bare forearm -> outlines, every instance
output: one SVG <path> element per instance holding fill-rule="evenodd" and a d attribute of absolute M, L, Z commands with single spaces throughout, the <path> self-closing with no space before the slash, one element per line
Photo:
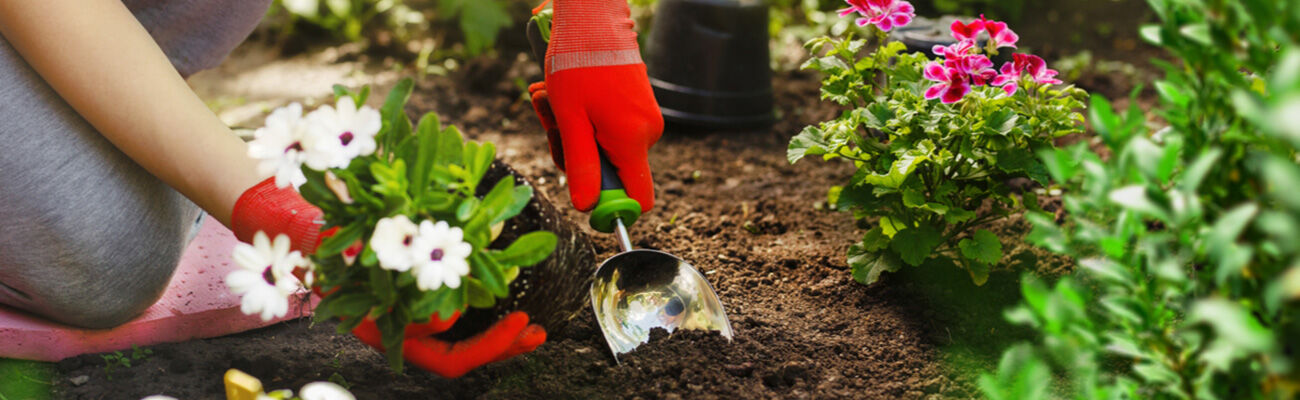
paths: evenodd
<path fill-rule="evenodd" d="M 147 170 L 179 191 L 222 222 L 229 224 L 231 210 L 237 197 L 259 180 L 254 165 L 246 156 L 246 148 L 189 88 L 148 33 L 119 0 L 17 0 L 0 3 L 0 33 L 49 84 L 81 115 L 117 147 Z"/>

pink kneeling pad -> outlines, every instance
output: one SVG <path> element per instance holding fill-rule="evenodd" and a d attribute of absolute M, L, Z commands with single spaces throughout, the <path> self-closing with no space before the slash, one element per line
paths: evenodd
<path fill-rule="evenodd" d="M 264 322 L 256 315 L 245 315 L 240 312 L 240 298 L 230 292 L 224 282 L 225 275 L 237 268 L 230 256 L 237 241 L 232 233 L 213 218 L 207 216 L 199 233 L 186 249 L 167 289 L 161 298 L 139 317 L 119 327 L 107 330 L 84 330 L 48 321 L 14 309 L 0 306 L 0 357 L 45 361 L 55 361 L 82 354 L 106 352 L 156 344 L 220 336 L 241 332 L 308 315 L 318 300 L 313 295 L 310 304 L 296 307 L 292 298 L 289 312 L 285 317 Z"/>

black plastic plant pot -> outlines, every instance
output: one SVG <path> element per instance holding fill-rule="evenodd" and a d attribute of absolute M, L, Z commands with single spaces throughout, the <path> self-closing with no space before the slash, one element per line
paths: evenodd
<path fill-rule="evenodd" d="M 656 98 L 667 122 L 693 127 L 729 130 L 757 129 L 769 126 L 774 122 L 768 27 L 768 6 L 757 0 L 660 0 L 647 46 L 647 68 Z"/>

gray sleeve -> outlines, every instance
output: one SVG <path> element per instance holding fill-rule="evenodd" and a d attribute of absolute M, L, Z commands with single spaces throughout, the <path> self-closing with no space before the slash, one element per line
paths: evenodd
<path fill-rule="evenodd" d="M 122 0 L 149 32 L 167 55 L 181 75 L 187 77 L 199 71 L 215 67 L 240 43 L 248 37 L 268 10 L 271 0 Z"/>

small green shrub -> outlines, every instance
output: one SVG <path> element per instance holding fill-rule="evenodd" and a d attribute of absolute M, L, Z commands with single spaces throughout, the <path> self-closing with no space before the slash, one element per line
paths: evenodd
<path fill-rule="evenodd" d="M 1155 112 L 1169 125 L 1151 132 L 1144 113 L 1135 106 L 1117 114 L 1105 99 L 1094 97 L 1091 124 L 1112 154 L 1105 159 L 1084 146 L 1039 152 L 1053 178 L 1065 186 L 1066 222 L 1059 225 L 1046 215 L 1028 215 L 1035 228 L 1028 239 L 1042 247 L 1079 259 L 1080 270 L 1052 286 L 1027 278 L 1022 288 L 1025 301 L 1005 315 L 1009 320 L 1037 330 L 1040 340 L 1008 349 L 997 372 L 982 377 L 980 386 L 991 399 L 1017 398 L 1026 391 L 1078 398 L 1240 399 L 1245 398 L 1293 399 L 1300 395 L 1300 309 L 1300 207 L 1299 124 L 1292 122 L 1300 112 L 1300 7 L 1293 1 L 1243 1 L 1149 0 L 1162 24 L 1142 27 L 1142 36 L 1182 60 L 1181 65 L 1164 64 L 1165 77 L 1154 84 L 1161 101 Z M 1060 387 L 1050 387 L 1050 376 L 1062 377 Z"/>
<path fill-rule="evenodd" d="M 410 41 L 427 34 L 430 19 L 450 21 L 454 20 L 464 37 L 465 50 L 470 56 L 485 52 L 493 47 L 501 30 L 512 26 L 514 22 L 507 10 L 511 0 L 448 0 L 431 2 L 427 0 L 277 0 L 271 13 L 282 10 L 290 16 L 290 27 L 295 23 L 305 23 L 332 33 L 339 40 L 354 42 L 363 40 L 367 29 L 386 29 L 399 41 Z"/>

